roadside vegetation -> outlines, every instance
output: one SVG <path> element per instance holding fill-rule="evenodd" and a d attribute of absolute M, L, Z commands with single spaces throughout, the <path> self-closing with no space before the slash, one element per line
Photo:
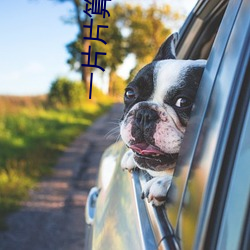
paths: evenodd
<path fill-rule="evenodd" d="M 178 20 L 180 16 L 172 11 L 169 5 L 159 7 L 152 5 L 143 7 L 139 5 L 118 4 L 109 6 L 110 17 L 105 19 L 100 15 L 94 18 L 95 22 L 104 25 L 108 25 L 109 29 L 100 29 L 100 36 L 107 44 L 103 44 L 98 41 L 82 38 L 89 36 L 89 28 L 82 28 L 89 26 L 89 20 L 86 15 L 79 15 L 86 5 L 86 1 L 82 0 L 77 1 L 69 0 L 74 8 L 66 22 L 78 25 L 78 33 L 73 41 L 66 46 L 70 56 L 67 62 L 71 68 L 81 74 L 82 81 L 77 83 L 64 78 L 59 78 L 52 83 L 51 90 L 47 96 L 31 97 L 24 97 L 0 96 L 0 230 L 5 227 L 4 220 L 6 214 L 17 209 L 23 200 L 28 197 L 28 190 L 33 187 L 42 176 L 50 174 L 58 156 L 77 135 L 91 125 L 94 119 L 107 110 L 115 99 L 121 101 L 126 84 L 142 66 L 151 61 L 162 43 L 172 31 L 168 24 L 168 20 Z M 91 68 L 81 66 L 86 58 L 81 53 L 86 52 L 90 45 L 93 49 L 91 53 L 106 52 L 106 56 L 100 56 L 97 61 L 101 66 L 108 69 L 109 79 L 108 97 L 94 87 L 92 91 L 92 99 L 88 100 Z M 119 68 L 129 56 L 134 56 L 135 62 L 130 71 L 128 79 L 124 80 L 118 73 Z M 64 0 L 52 0 L 56 2 L 64 3 Z M 134 1 L 138 4 L 141 1 Z"/>
<path fill-rule="evenodd" d="M 71 82 L 66 79 L 59 79 L 53 83 L 49 96 L 24 97 L 0 96 L 0 230 L 5 228 L 4 219 L 9 212 L 15 211 L 28 196 L 28 192 L 42 176 L 49 175 L 52 171 L 52 167 L 56 162 L 57 158 L 74 138 L 91 125 L 94 120 L 111 106 L 113 99 L 102 94 L 97 90 L 93 88 L 93 96 L 95 99 L 89 100 L 83 90 L 81 84 Z"/>

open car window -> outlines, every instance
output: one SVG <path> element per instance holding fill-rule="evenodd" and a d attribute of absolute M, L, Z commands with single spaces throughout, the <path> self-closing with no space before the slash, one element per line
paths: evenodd
<path fill-rule="evenodd" d="M 189 21 L 194 30 L 193 32 L 191 28 L 186 32 L 178 45 L 178 57 L 186 59 L 190 58 L 197 59 L 200 57 L 194 58 L 194 55 L 204 54 L 208 55 L 207 59 L 210 61 L 213 56 L 211 52 L 214 40 L 216 38 L 218 50 L 216 55 L 220 58 L 224 52 L 224 48 L 227 41 L 226 33 L 230 35 L 230 30 L 219 34 L 219 38 L 217 37 L 217 33 L 220 26 L 226 10 L 228 2 L 226 1 L 200 1 L 195 9 L 194 17 Z M 197 94 L 193 112 L 192 113 L 187 128 L 181 150 L 175 173 L 176 180 L 174 186 L 178 191 L 177 196 L 174 203 L 168 205 L 168 216 L 172 226 L 176 232 L 178 231 L 177 224 L 178 224 L 179 214 L 183 204 L 184 194 L 186 189 L 192 163 L 195 152 L 197 141 L 199 139 L 200 131 L 204 118 L 205 113 L 213 87 L 213 84 L 208 82 L 205 78 L 208 70 L 206 66 Z M 212 70 L 214 70 L 213 77 L 217 74 L 215 69 L 219 66 L 220 61 L 218 60 L 213 66 Z M 193 219 L 197 220 L 197 210 Z M 205 40 L 206 34 L 208 32 L 207 41 Z M 222 8 L 215 8 L 216 4 Z M 190 48 L 186 46 L 190 43 Z M 201 189 L 199 193 L 203 192 Z M 176 192 L 174 189 L 172 192 Z"/>
<path fill-rule="evenodd" d="M 187 22 L 184 26 L 184 28 L 180 33 L 180 39 L 177 48 L 177 57 L 181 59 L 201 59 L 199 58 L 207 59 L 209 56 L 216 36 L 225 12 L 228 2 L 229 1 L 199 1 L 187 20 Z M 167 204 L 165 209 L 159 208 L 153 208 L 145 202 L 149 216 L 151 220 L 155 236 L 163 247 L 165 243 L 166 250 L 170 245 L 174 249 L 179 249 L 178 242 L 179 237 L 178 232 L 178 225 L 179 213 L 182 207 L 182 194 L 184 194 L 188 178 L 188 171 L 176 180 L 177 182 L 179 194 L 178 199 L 174 204 L 170 203 Z M 193 155 L 193 152 L 186 151 L 186 156 L 180 155 L 182 159 L 179 163 L 180 170 L 184 166 L 189 168 L 190 164 L 188 163 Z M 140 180 L 142 186 L 147 179 L 145 172 L 141 171 Z M 194 219 L 196 220 L 196 213 L 194 213 Z M 209 89 L 210 93 L 212 88 L 210 85 Z M 200 122 L 199 117 L 196 121 Z"/>
<path fill-rule="evenodd" d="M 228 135 L 231 128 L 231 123 L 235 113 L 235 107 L 230 104 L 236 105 L 241 86 L 241 75 L 246 71 L 248 63 L 243 60 L 248 60 L 245 51 L 246 41 L 250 42 L 247 36 L 247 29 L 242 33 L 239 25 L 242 25 L 242 12 L 248 9 L 247 0 L 230 1 L 200 1 L 194 9 L 187 22 L 188 28 L 181 32 L 181 37 L 177 49 L 177 57 L 181 59 L 196 59 L 203 58 L 208 60 L 198 92 L 193 111 L 185 135 L 175 173 L 173 184 L 168 196 L 169 203 L 164 208 L 154 208 L 145 201 L 145 203 L 155 236 L 163 249 L 180 249 L 204 249 L 205 239 L 210 241 L 211 237 L 217 237 L 216 233 L 206 236 L 211 226 L 209 222 L 212 211 L 212 205 L 219 179 L 219 164 L 223 162 L 224 152 L 228 142 Z M 140 181 L 142 185 L 148 179 L 142 171 Z M 215 249 L 215 240 L 210 242 L 211 249 Z M 245 13 L 244 18 L 249 23 Z"/>

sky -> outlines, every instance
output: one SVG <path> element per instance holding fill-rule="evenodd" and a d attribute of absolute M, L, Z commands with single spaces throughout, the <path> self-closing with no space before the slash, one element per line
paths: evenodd
<path fill-rule="evenodd" d="M 52 82 L 58 77 L 65 76 L 74 80 L 80 80 L 80 75 L 70 70 L 69 66 L 66 62 L 69 56 L 65 46 L 76 38 L 78 30 L 76 25 L 65 24 L 62 19 L 68 16 L 73 7 L 70 3 L 56 3 L 49 0 L 1 0 L 0 7 L 0 95 L 39 95 L 48 93 Z M 173 3 L 187 12 L 194 4 L 195 0 L 165 0 L 164 3 Z M 120 71 L 124 71 L 127 67 L 123 67 Z M 142 1 L 150 3 L 157 1 Z M 113 4 L 119 0 L 112 0 Z"/>

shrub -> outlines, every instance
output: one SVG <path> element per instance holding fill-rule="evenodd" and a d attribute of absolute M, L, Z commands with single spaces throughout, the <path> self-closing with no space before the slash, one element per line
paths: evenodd
<path fill-rule="evenodd" d="M 86 99 L 86 95 L 85 91 L 81 82 L 73 81 L 66 78 L 58 78 L 52 83 L 48 97 L 49 102 L 52 106 L 57 107 L 65 106 L 68 107 L 80 107 L 82 106 L 85 99 Z"/>

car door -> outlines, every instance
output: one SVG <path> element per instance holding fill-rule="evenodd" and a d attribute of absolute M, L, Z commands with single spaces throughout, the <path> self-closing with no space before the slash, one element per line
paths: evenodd
<path fill-rule="evenodd" d="M 181 37 L 177 48 L 178 52 L 177 56 L 184 59 L 209 58 L 207 67 L 204 73 L 203 82 L 200 88 L 182 149 L 175 175 L 175 180 L 168 198 L 171 202 L 165 207 L 153 207 L 145 201 L 141 200 L 141 185 L 148 179 L 143 171 L 135 171 L 131 174 L 122 172 L 120 168 L 120 161 L 125 149 L 123 144 L 119 142 L 108 149 L 103 156 L 99 175 L 97 188 L 99 196 L 93 206 L 96 206 L 93 220 L 90 224 L 93 231 L 91 238 L 92 249 L 141 249 L 189 249 L 199 246 L 207 232 L 208 224 L 203 229 L 202 218 L 207 204 L 203 202 L 207 191 L 209 175 L 215 171 L 206 165 L 203 172 L 197 167 L 200 159 L 205 159 L 208 165 L 207 159 L 213 162 L 214 152 L 209 150 L 213 147 L 219 148 L 216 143 L 220 137 L 220 129 L 215 136 L 210 134 L 220 127 L 221 123 L 225 123 L 223 114 L 228 111 L 225 107 L 227 98 L 233 91 L 226 84 L 222 87 L 224 99 L 216 92 L 223 109 L 218 109 L 214 104 L 215 81 L 219 75 L 222 60 L 228 53 L 226 49 L 235 22 L 241 6 L 241 1 L 231 1 L 227 9 L 228 1 L 212 0 L 209 1 L 200 1 L 189 17 L 181 32 Z M 222 114 L 221 120 L 217 120 L 212 124 L 207 117 L 214 112 L 217 116 Z M 211 181 L 213 195 L 218 176 L 215 182 Z M 205 153 L 201 154 L 204 146 L 204 152 L 209 152 L 209 159 Z M 228 116 L 228 121 L 232 120 L 232 114 Z M 233 78 L 234 70 L 229 77 Z M 209 51 L 213 45 L 212 53 Z M 225 16 L 223 15 L 227 7 Z M 193 190 L 198 191 L 193 194 Z"/>
<path fill-rule="evenodd" d="M 249 249 L 249 210 L 249 200 L 250 180 L 249 169 L 245 165 L 250 160 L 249 149 L 249 122 L 249 59 L 250 49 L 249 45 L 250 37 L 250 2 L 246 0 L 240 1 L 230 1 L 215 39 L 201 83 L 195 104 L 182 147 L 181 153 L 170 195 L 172 194 L 174 202 L 167 207 L 167 215 L 174 230 L 174 234 L 182 249 Z"/>

